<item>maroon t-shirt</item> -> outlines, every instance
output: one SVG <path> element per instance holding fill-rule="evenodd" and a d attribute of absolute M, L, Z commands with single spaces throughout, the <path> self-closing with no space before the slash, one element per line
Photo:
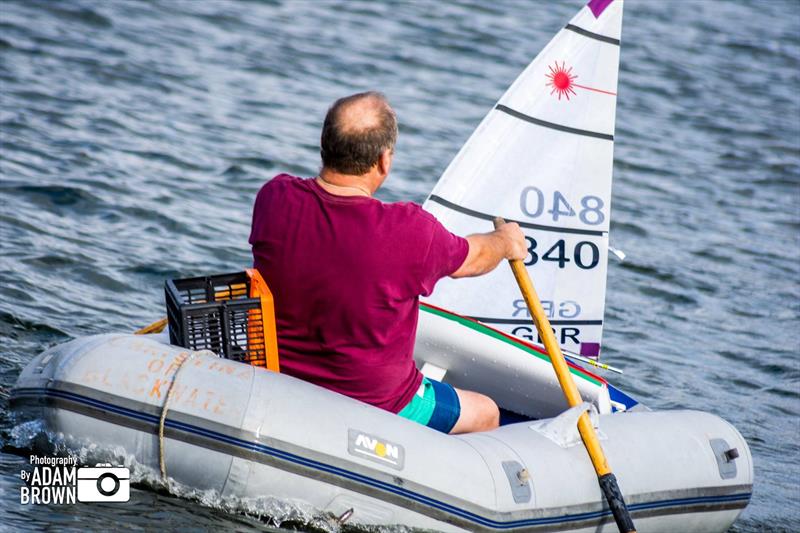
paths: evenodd
<path fill-rule="evenodd" d="M 453 273 L 466 260 L 468 241 L 449 232 L 430 214 L 414 203 L 388 203 L 362 196 L 339 196 L 326 192 L 314 179 L 302 179 L 281 173 L 264 185 L 256 197 L 250 240 L 256 266 L 274 294 L 281 371 L 390 411 L 397 413 L 411 400 L 423 378 L 416 368 L 412 356 L 418 318 L 418 297 L 431 294 L 438 280 Z"/>

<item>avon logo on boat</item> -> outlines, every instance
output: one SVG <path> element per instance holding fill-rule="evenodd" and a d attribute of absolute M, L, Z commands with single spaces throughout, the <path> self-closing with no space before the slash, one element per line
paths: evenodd
<path fill-rule="evenodd" d="M 404 448 L 398 444 L 392 443 L 380 437 L 356 430 L 349 429 L 348 434 L 348 452 L 352 455 L 369 459 L 382 464 L 387 465 L 399 470 L 403 468 L 404 462 Z"/>

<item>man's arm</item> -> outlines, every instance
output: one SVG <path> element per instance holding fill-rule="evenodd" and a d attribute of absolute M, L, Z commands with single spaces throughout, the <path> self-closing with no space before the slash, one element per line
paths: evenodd
<path fill-rule="evenodd" d="M 515 260 L 524 260 L 527 255 L 527 249 L 524 236 L 517 223 L 507 223 L 490 233 L 470 235 L 466 238 L 469 244 L 469 250 L 464 263 L 449 277 L 456 278 L 480 276 L 491 271 L 504 259 Z"/>

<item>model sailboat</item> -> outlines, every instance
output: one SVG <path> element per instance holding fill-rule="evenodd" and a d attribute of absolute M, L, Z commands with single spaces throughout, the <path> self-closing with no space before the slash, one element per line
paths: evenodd
<path fill-rule="evenodd" d="M 529 254 L 525 261 L 562 348 L 595 359 L 600 351 L 605 301 L 616 101 L 623 0 L 592 0 L 561 30 L 522 73 L 484 119 L 447 168 L 423 206 L 457 235 L 490 231 L 495 215 L 519 223 L 525 233 Z M 457 312 L 529 340 L 535 340 L 535 329 L 512 277 L 502 268 L 488 275 L 468 280 L 443 280 L 428 302 Z"/>

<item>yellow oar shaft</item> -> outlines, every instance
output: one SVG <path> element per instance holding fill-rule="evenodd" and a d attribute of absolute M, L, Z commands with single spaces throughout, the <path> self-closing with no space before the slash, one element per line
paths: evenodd
<path fill-rule="evenodd" d="M 140 335 L 147 334 L 158 333 L 162 332 L 167 325 L 168 319 L 165 317 L 155 322 L 136 331 L 135 334 Z"/>
<path fill-rule="evenodd" d="M 548 320 L 537 293 L 522 261 L 517 260 L 509 262 L 513 272 L 529 310 L 534 319 L 536 327 L 545 347 L 569 406 L 573 407 L 582 404 L 582 397 L 572 377 L 568 366 Z M 596 471 L 598 475 L 605 475 L 611 471 L 605 458 L 593 427 L 587 413 L 582 413 L 578 423 L 578 428 Z"/>
<path fill-rule="evenodd" d="M 509 262 L 526 304 L 545 347 L 569 406 L 573 407 L 582 404 L 582 398 L 557 341 L 551 326 L 523 262 L 519 260 L 510 260 Z M 620 531 L 627 533 L 636 531 L 615 479 L 611 471 L 588 414 L 584 412 L 578 420 L 578 429 L 597 475 L 602 489 L 612 511 Z M 501 218 L 495 218 L 494 224 L 496 229 L 506 222 Z"/>

